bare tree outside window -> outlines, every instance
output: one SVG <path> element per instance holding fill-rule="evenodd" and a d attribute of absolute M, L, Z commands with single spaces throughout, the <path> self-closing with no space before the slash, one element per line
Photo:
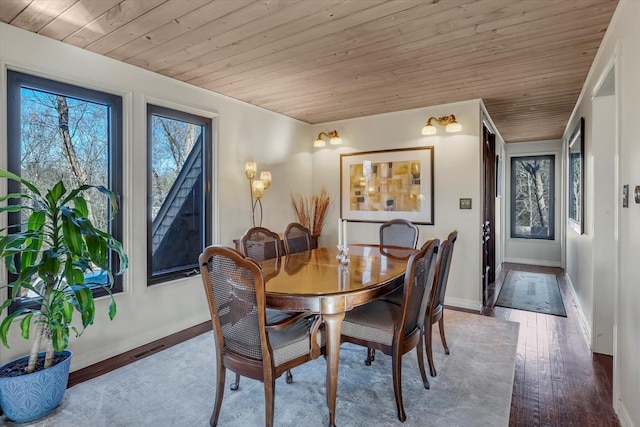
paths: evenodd
<path fill-rule="evenodd" d="M 7 76 L 7 169 L 31 182 L 39 188 L 50 188 L 60 180 L 67 188 L 75 188 L 85 185 L 102 186 L 121 196 L 122 98 L 115 95 L 9 70 Z M 96 228 L 111 234 L 118 240 L 122 240 L 122 215 L 111 221 L 110 205 L 104 194 L 94 188 L 83 193 L 89 210 L 89 218 Z M 96 268 L 85 273 L 93 282 L 107 285 L 109 279 L 105 271 Z M 22 301 L 10 307 L 10 311 L 37 303 L 36 294 L 31 291 L 21 295 Z M 26 219 L 10 214 L 8 218 L 10 228 L 25 223 Z M 29 189 L 16 183 L 9 183 L 9 192 L 29 193 Z M 122 288 L 121 277 L 117 276 L 111 286 L 110 292 L 120 292 Z M 96 296 L 107 294 L 99 285 L 94 291 Z M 122 200 L 119 204 L 122 210 Z"/>
<path fill-rule="evenodd" d="M 554 239 L 554 156 L 546 155 L 544 156 L 512 157 L 511 162 L 511 237 L 541 239 Z"/>
<path fill-rule="evenodd" d="M 87 184 L 108 186 L 109 156 L 109 106 L 28 88 L 21 89 L 21 176 L 35 184 L 40 188 L 49 188 L 59 180 L 63 180 L 66 187 L 71 188 Z M 85 197 L 88 203 L 90 220 L 101 230 L 107 231 L 109 213 L 107 209 L 108 204 L 105 196 L 95 189 L 86 193 Z"/>
<path fill-rule="evenodd" d="M 152 115 L 152 122 L 151 126 L 153 134 L 152 179 L 153 198 L 152 209 L 152 219 L 154 220 L 173 186 L 196 142 L 202 133 L 203 127 L 170 118 Z"/>

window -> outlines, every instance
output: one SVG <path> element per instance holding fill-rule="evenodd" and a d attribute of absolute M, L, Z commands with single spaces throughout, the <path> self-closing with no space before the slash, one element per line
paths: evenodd
<path fill-rule="evenodd" d="M 147 244 L 148 258 L 148 284 L 153 284 L 191 275 L 199 272 L 198 258 L 211 239 L 211 165 L 212 123 L 211 119 L 153 105 L 147 105 L 148 180 L 148 240 Z"/>
<path fill-rule="evenodd" d="M 122 98 L 118 96 L 8 70 L 7 75 L 7 169 L 41 187 L 49 188 L 62 178 L 67 188 L 76 187 L 83 184 L 101 185 L 115 192 L 119 197 L 122 193 L 121 159 L 122 145 Z M 84 194 L 89 203 L 91 218 L 95 226 L 112 234 L 117 240 L 122 241 L 122 213 L 111 221 L 106 197 L 95 189 Z M 24 305 L 34 305 L 38 302 L 33 292 L 27 290 L 14 310 Z M 115 283 L 111 284 L 111 292 L 122 292 L 122 276 L 116 276 Z M 18 183 L 9 180 L 9 192 L 21 192 Z M 15 212 L 8 217 L 9 225 L 20 223 L 20 219 Z M 107 292 L 98 286 L 94 292 L 97 297 Z M 107 275 L 97 271 L 89 274 L 105 277 L 103 284 L 107 283 Z M 120 213 L 122 208 L 120 199 Z"/>
<path fill-rule="evenodd" d="M 554 155 L 544 155 L 542 156 L 512 157 L 511 162 L 511 237 L 518 238 L 543 239 L 554 240 Z"/>

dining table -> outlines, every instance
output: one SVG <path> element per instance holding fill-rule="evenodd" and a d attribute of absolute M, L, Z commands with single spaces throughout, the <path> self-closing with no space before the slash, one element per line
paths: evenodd
<path fill-rule="evenodd" d="M 348 254 L 348 262 L 342 262 L 338 257 L 338 247 L 322 247 L 260 262 L 265 278 L 266 301 L 267 307 L 280 310 L 304 312 L 309 312 L 320 316 L 325 328 L 326 343 L 325 354 L 327 367 L 326 376 L 326 398 L 329 411 L 329 426 L 335 426 L 338 370 L 341 339 L 341 326 L 346 313 L 354 308 L 376 299 L 402 286 L 408 260 L 414 250 L 409 248 L 389 247 L 382 248 L 378 245 L 359 245 L 349 245 Z"/>

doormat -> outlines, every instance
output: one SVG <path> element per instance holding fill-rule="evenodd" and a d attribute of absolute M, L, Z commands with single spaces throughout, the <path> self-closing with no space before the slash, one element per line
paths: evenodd
<path fill-rule="evenodd" d="M 555 275 L 551 274 L 536 273 L 510 270 L 506 277 L 495 305 L 503 307 L 561 316 L 567 317 L 559 287 Z"/>

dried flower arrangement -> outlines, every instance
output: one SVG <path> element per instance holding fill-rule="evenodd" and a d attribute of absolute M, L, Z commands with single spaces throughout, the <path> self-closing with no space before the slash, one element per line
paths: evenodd
<path fill-rule="evenodd" d="M 310 200 L 299 193 L 291 194 L 291 204 L 297 219 L 299 223 L 310 230 L 312 235 L 319 235 L 322 230 L 326 214 L 333 204 L 333 201 L 323 186 L 320 193 L 312 196 Z"/>

